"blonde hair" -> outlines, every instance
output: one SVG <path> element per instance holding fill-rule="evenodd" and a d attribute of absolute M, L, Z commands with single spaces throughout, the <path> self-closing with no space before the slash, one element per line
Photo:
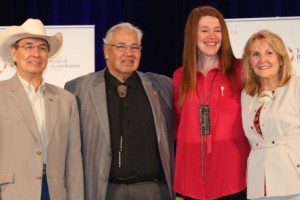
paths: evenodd
<path fill-rule="evenodd" d="M 251 67 L 249 57 L 251 53 L 251 49 L 254 42 L 258 41 L 265 40 L 268 44 L 275 52 L 279 57 L 280 63 L 280 67 L 278 76 L 279 86 L 281 86 L 288 82 L 291 77 L 292 73 L 292 64 L 290 59 L 285 45 L 283 41 L 279 35 L 268 30 L 260 30 L 252 35 L 248 40 L 244 48 L 243 57 L 243 68 L 242 73 L 244 89 L 248 95 L 254 96 L 259 90 L 261 86 L 260 80 L 258 76 L 254 73 Z"/>

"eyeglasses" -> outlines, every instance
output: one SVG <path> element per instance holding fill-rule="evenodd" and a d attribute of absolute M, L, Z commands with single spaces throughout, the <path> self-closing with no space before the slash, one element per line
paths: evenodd
<path fill-rule="evenodd" d="M 117 43 L 115 44 L 104 44 L 107 45 L 112 46 L 116 48 L 118 51 L 123 52 L 127 51 L 129 47 L 131 50 L 131 51 L 135 53 L 139 52 L 142 48 L 142 46 L 138 45 L 127 45 L 123 43 Z"/>
<path fill-rule="evenodd" d="M 12 47 L 18 48 L 22 48 L 26 51 L 30 52 L 34 50 L 36 47 L 39 51 L 44 52 L 48 52 L 49 50 L 49 46 L 46 44 L 34 45 L 30 44 L 26 44 L 24 45 L 12 45 Z"/>

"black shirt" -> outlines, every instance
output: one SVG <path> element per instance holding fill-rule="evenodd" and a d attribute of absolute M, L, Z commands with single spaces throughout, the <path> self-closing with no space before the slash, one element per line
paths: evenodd
<path fill-rule="evenodd" d="M 117 91 L 117 87 L 122 83 L 110 74 L 108 70 L 106 70 L 105 75 L 107 100 L 109 120 L 112 151 L 112 163 L 110 171 L 110 179 L 117 178 L 133 177 L 142 178 L 163 178 L 163 172 L 159 153 L 158 149 L 157 140 L 154 122 L 151 106 L 141 82 L 136 72 L 131 75 L 124 83 L 127 87 L 127 93 L 125 98 L 120 98 Z"/>

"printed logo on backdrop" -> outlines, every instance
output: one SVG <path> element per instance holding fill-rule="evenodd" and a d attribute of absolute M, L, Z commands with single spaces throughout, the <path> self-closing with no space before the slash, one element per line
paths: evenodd
<path fill-rule="evenodd" d="M 1 55 L 0 58 L 0 80 L 2 80 L 12 77 L 15 73 L 16 71 L 15 66 L 10 66 L 10 64 L 2 59 Z"/>
<path fill-rule="evenodd" d="M 47 35 L 53 35 L 58 32 L 62 32 L 64 40 L 63 45 L 58 54 L 48 60 L 48 64 L 43 75 L 46 82 L 62 87 L 64 87 L 65 82 L 78 77 L 95 71 L 95 48 L 94 25 L 85 25 L 83 26 L 46 26 Z M 16 67 L 11 65 L 3 60 L 0 54 L 0 80 L 4 80 L 12 77 L 16 72 Z M 0 27 L 0 31 L 4 29 L 5 27 Z M 74 45 L 81 47 L 79 48 L 74 48 Z"/>
<path fill-rule="evenodd" d="M 286 46 L 287 51 L 291 61 L 292 63 L 295 59 L 295 57 L 294 50 L 290 47 Z M 298 65 L 300 62 L 300 48 L 296 48 L 297 55 L 296 56 Z M 236 30 L 230 30 L 229 35 L 231 35 L 231 37 L 235 37 L 235 35 L 238 35 L 238 30 L 234 29 Z"/>
<path fill-rule="evenodd" d="M 296 50 L 296 60 L 299 65 L 300 63 L 300 47 L 297 47 Z"/>
<path fill-rule="evenodd" d="M 299 65 L 300 63 L 300 47 L 296 47 L 294 51 L 292 48 L 288 47 L 287 47 L 289 55 L 291 59 L 291 61 Z"/>
<path fill-rule="evenodd" d="M 76 69 L 80 68 L 80 64 L 72 63 L 68 62 L 68 58 L 66 57 L 55 57 L 48 60 L 48 66 L 47 64 L 48 71 L 63 71 L 65 69 Z"/>
<path fill-rule="evenodd" d="M 286 47 L 291 61 L 292 63 L 294 60 L 294 51 L 291 49 L 293 48 L 291 48 L 287 46 L 288 47 Z"/>
<path fill-rule="evenodd" d="M 67 57 L 56 57 L 48 60 L 48 66 L 47 64 L 48 71 L 62 71 L 65 69 L 73 69 L 80 68 L 80 64 L 76 64 L 72 63 L 73 64 L 68 63 L 68 61 Z M 10 66 L 10 64 L 2 59 L 2 57 L 0 57 L 0 74 L 7 72 L 10 68 L 12 70 L 9 70 L 15 72 L 16 70 L 14 66 Z"/>
<path fill-rule="evenodd" d="M 6 61 L 5 63 L 1 58 L 0 67 L 0 74 L 4 72 L 7 68 L 9 65 Z"/>
<path fill-rule="evenodd" d="M 299 38 L 300 32 L 300 17 L 276 17 L 272 18 L 255 18 L 233 19 L 227 19 L 225 20 L 228 27 L 229 34 L 232 47 L 234 53 L 237 58 L 241 58 L 246 42 L 251 35 L 256 32 L 263 29 L 267 29 L 276 33 L 282 38 L 285 44 L 294 69 L 296 74 L 300 75 L 300 36 Z"/>

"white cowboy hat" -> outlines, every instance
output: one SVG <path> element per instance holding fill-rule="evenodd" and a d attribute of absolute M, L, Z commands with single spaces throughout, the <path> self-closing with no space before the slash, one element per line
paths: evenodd
<path fill-rule="evenodd" d="M 51 36 L 46 35 L 46 32 L 43 24 L 40 20 L 36 19 L 28 19 L 20 26 L 11 26 L 0 32 L 0 55 L 4 61 L 6 61 L 10 63 L 11 64 L 15 63 L 14 62 L 12 58 L 10 49 L 12 44 L 16 42 L 21 39 L 30 37 L 39 38 L 43 39 L 47 41 L 50 47 L 49 53 L 48 55 L 49 59 L 51 57 L 61 48 L 63 40 L 63 37 L 61 32 L 56 33 L 55 35 Z"/>

